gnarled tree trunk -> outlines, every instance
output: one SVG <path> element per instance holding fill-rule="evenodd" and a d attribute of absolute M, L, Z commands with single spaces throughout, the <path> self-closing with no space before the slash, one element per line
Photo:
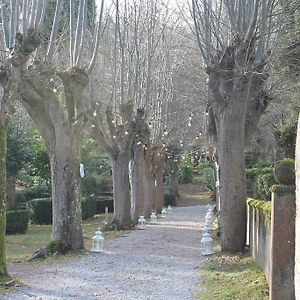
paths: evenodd
<path fill-rule="evenodd" d="M 39 78 L 36 73 L 23 75 L 28 79 L 23 81 L 20 90 L 22 101 L 24 105 L 35 124 L 44 141 L 51 162 L 53 215 L 52 241 L 63 244 L 68 248 L 72 250 L 82 249 L 84 247 L 83 242 L 81 222 L 80 185 L 79 173 L 80 153 L 80 141 L 81 135 L 77 128 L 74 124 L 74 120 L 67 119 L 65 110 L 53 90 L 45 85 L 48 77 L 51 77 L 51 73 L 45 78 Z"/>

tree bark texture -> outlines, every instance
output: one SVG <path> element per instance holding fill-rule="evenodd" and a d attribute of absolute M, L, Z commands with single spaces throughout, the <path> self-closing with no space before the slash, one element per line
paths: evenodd
<path fill-rule="evenodd" d="M 44 78 L 42 76 L 38 77 L 36 73 L 26 75 L 27 80 L 23 80 L 20 90 L 22 101 L 29 114 L 33 120 L 39 132 L 43 139 L 50 158 L 51 165 L 53 214 L 52 241 L 62 243 L 72 250 L 82 249 L 84 247 L 83 242 L 81 221 L 80 184 L 79 171 L 81 130 L 74 125 L 74 120 L 71 120 L 70 116 L 64 109 L 57 96 L 50 87 L 45 86 L 47 79 L 51 74 Z"/>
<path fill-rule="evenodd" d="M 0 125 L 0 277 L 7 275 L 6 255 L 5 246 L 5 241 L 6 221 L 6 164 L 7 142 L 7 125 Z"/>
<path fill-rule="evenodd" d="M 52 237 L 52 241 L 65 243 L 72 250 L 82 249 L 84 247 L 82 234 L 81 217 L 81 204 L 80 181 L 79 171 L 80 157 L 80 138 L 75 134 L 70 133 L 63 139 L 59 139 L 54 150 L 50 155 L 52 182 L 52 206 L 53 214 Z"/>
<path fill-rule="evenodd" d="M 153 170 L 153 166 L 151 162 L 146 160 L 145 176 L 144 181 L 144 213 L 145 217 L 149 218 L 151 213 L 154 209 L 155 197 L 156 196 L 155 191 L 155 176 Z"/>
<path fill-rule="evenodd" d="M 145 168 L 144 149 L 142 145 L 134 144 L 133 149 L 133 157 L 131 161 L 131 212 L 132 220 L 136 223 L 138 219 L 140 214 L 144 212 L 144 178 Z"/>
<path fill-rule="evenodd" d="M 114 202 L 114 218 L 113 223 L 122 226 L 128 226 L 132 224 L 131 215 L 131 198 L 130 191 L 129 172 L 130 150 L 122 153 L 116 156 L 111 159 L 112 163 L 113 188 Z"/>
<path fill-rule="evenodd" d="M 154 205 L 154 209 L 156 212 L 160 212 L 164 206 L 164 185 L 163 178 L 164 164 L 164 160 L 162 157 L 161 159 L 157 161 L 156 173 L 155 180 L 156 185 L 155 188 L 155 194 L 156 194 L 154 199 L 155 201 Z"/>
<path fill-rule="evenodd" d="M 221 200 L 220 205 L 221 216 L 220 220 L 221 230 L 221 246 L 223 251 L 237 252 L 243 250 L 245 244 L 246 230 L 246 206 L 245 169 L 244 146 L 244 127 L 246 108 L 246 103 L 241 99 L 235 99 L 238 101 L 232 101 L 220 114 L 219 139 L 219 153 L 220 175 L 220 196 Z"/>

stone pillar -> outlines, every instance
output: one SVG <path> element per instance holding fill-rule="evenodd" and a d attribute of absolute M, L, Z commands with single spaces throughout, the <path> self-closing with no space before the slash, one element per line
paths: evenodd
<path fill-rule="evenodd" d="M 295 186 L 273 186 L 272 199 L 271 233 L 271 263 L 270 298 L 272 300 L 295 300 L 294 279 L 295 249 Z"/>
<path fill-rule="evenodd" d="M 299 122 L 300 118 L 299 116 L 297 133 L 296 150 L 296 157 L 295 161 L 296 165 L 296 210 L 295 231 L 295 276 L 294 280 L 295 284 L 295 296 L 296 300 L 300 300 L 300 120 Z"/>

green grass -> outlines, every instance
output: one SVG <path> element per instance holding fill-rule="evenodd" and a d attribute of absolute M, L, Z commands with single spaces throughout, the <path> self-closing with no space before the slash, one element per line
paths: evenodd
<path fill-rule="evenodd" d="M 25 234 L 9 235 L 6 236 L 6 254 L 8 262 L 15 261 L 25 260 L 31 257 L 32 253 L 39 248 L 45 247 L 49 242 L 51 238 L 51 225 L 30 225 L 28 230 Z M 91 247 L 91 239 L 95 232 L 98 227 L 102 227 L 104 219 L 102 215 L 95 218 L 88 220 L 83 221 L 83 232 L 85 247 L 88 251 Z M 105 238 L 112 238 L 120 235 L 125 232 L 106 232 L 103 234 Z"/>
<path fill-rule="evenodd" d="M 217 251 L 217 254 L 209 258 L 207 258 L 204 269 L 201 275 L 201 279 L 200 288 L 198 296 L 198 300 L 208 300 L 212 299 L 221 300 L 230 300 L 235 299 L 240 300 L 244 299 L 251 300 L 265 300 L 269 299 L 268 286 L 263 271 L 256 265 L 251 257 L 247 254 L 234 255 Z M 216 248 L 220 248 L 218 244 Z"/>

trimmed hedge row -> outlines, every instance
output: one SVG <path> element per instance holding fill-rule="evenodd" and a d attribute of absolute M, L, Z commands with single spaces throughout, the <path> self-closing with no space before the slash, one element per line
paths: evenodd
<path fill-rule="evenodd" d="M 51 198 L 42 198 L 40 199 L 34 199 L 28 202 L 28 205 L 31 212 L 31 216 L 30 217 L 31 221 L 35 224 L 44 224 L 44 225 L 48 224 L 52 224 L 52 202 Z"/>
<path fill-rule="evenodd" d="M 176 206 L 176 195 L 169 192 L 165 192 L 164 197 L 164 205 L 166 206 L 170 205 L 172 206 Z"/>
<path fill-rule="evenodd" d="M 106 196 L 102 197 L 98 197 L 94 195 L 93 195 L 82 198 L 81 202 L 82 212 L 82 219 L 87 219 L 92 217 L 96 214 L 103 213 L 105 212 L 105 207 L 108 207 L 109 212 L 112 213 L 114 209 L 113 202 L 113 198 Z M 51 198 L 42 198 L 40 199 L 34 199 L 28 202 L 28 204 L 30 211 L 30 220 L 35 224 L 52 224 L 52 203 Z"/>
<path fill-rule="evenodd" d="M 105 212 L 105 208 L 108 207 L 108 210 L 111 214 L 114 210 L 114 208 L 113 197 L 107 196 L 99 196 L 101 197 L 97 197 L 96 204 L 96 213 L 99 214 L 103 213 Z"/>
<path fill-rule="evenodd" d="M 90 218 L 94 216 L 96 212 L 96 207 L 97 205 L 96 198 L 92 196 L 90 196 L 82 198 L 81 202 L 82 214 L 82 219 L 86 219 Z"/>
<path fill-rule="evenodd" d="M 27 231 L 29 222 L 30 214 L 31 213 L 27 210 L 14 210 L 10 211 L 6 211 L 6 234 L 7 234 L 25 233 Z"/>

